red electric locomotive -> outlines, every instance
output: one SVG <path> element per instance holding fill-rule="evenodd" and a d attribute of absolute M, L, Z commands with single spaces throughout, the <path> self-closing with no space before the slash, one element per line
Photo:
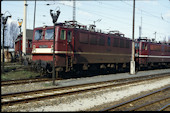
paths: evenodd
<path fill-rule="evenodd" d="M 115 31 L 112 31 L 108 33 L 102 33 L 100 30 L 98 31 L 95 30 L 95 26 L 93 25 L 90 26 L 88 30 L 86 26 L 85 26 L 73 23 L 73 21 L 66 21 L 65 23 L 61 23 L 56 25 L 55 30 L 55 63 L 56 71 L 64 71 L 66 72 L 74 70 L 94 70 L 98 68 L 100 69 L 102 68 L 110 70 L 116 70 L 124 68 L 129 68 L 129 64 L 131 59 L 131 45 L 132 41 L 128 38 L 127 38 L 123 36 L 125 35 Z M 32 60 L 34 61 L 35 67 L 39 70 L 50 72 L 52 71 L 53 53 L 53 30 L 54 32 L 53 26 L 49 27 L 42 27 L 36 28 L 34 29 L 32 45 Z"/>
<path fill-rule="evenodd" d="M 158 67 L 163 66 L 163 67 L 167 66 L 166 67 L 170 65 L 170 45 L 165 43 L 157 43 L 152 41 L 152 42 L 148 39 L 146 38 L 142 38 L 144 39 L 138 39 L 136 43 L 135 42 L 136 55 L 135 53 L 136 59 L 136 63 L 138 64 L 138 68 L 145 67 L 153 67 L 157 66 Z"/>

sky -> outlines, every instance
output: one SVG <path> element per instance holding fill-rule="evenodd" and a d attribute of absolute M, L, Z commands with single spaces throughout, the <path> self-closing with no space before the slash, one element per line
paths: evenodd
<path fill-rule="evenodd" d="M 118 30 L 122 33 L 128 38 L 132 38 L 132 30 L 133 8 L 133 0 L 107 0 L 109 1 L 101 0 L 86 0 L 82 1 L 80 0 L 76 0 L 76 21 L 84 25 L 90 26 L 90 24 L 94 24 L 94 20 L 97 28 L 105 32 L 116 30 Z M 170 0 L 136 0 L 135 17 L 135 39 L 139 38 L 139 26 L 142 26 L 142 37 L 147 37 L 150 39 L 155 38 L 155 31 L 156 33 L 156 41 L 161 41 L 165 40 L 168 41 L 168 36 L 170 40 Z M 51 16 L 50 15 L 50 9 L 55 10 L 59 9 L 61 12 L 59 17 L 58 22 L 68 21 L 73 19 L 73 0 L 50 0 L 52 1 L 44 0 L 46 1 L 41 0 L 36 2 L 36 16 L 35 27 L 41 27 L 45 25 L 49 26 L 53 25 Z M 1 13 L 9 11 L 12 16 L 11 20 L 16 21 L 19 19 L 23 19 L 24 13 L 24 1 L 1 1 Z M 27 7 L 27 29 L 33 29 L 34 11 L 34 7 L 35 1 L 27 1 L 28 6 Z M 97 20 L 102 20 L 98 22 Z"/>

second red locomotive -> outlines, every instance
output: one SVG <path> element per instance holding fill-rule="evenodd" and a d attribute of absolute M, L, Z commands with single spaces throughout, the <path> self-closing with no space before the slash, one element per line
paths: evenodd
<path fill-rule="evenodd" d="M 159 43 L 153 42 L 148 39 L 147 38 L 146 36 L 145 38 L 139 39 L 136 41 L 135 46 L 136 52 L 135 56 L 136 58 L 136 63 L 138 64 L 138 68 L 145 67 L 153 67 L 157 66 L 158 67 L 162 66 L 166 67 L 170 65 L 170 45 L 166 43 Z"/>

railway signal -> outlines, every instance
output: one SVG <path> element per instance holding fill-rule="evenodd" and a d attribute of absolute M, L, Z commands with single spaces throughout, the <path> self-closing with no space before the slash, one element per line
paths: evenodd
<path fill-rule="evenodd" d="M 53 80 L 53 85 L 55 85 L 55 25 L 57 21 L 60 14 L 60 10 L 57 10 L 55 14 L 55 12 L 53 13 L 52 14 L 53 10 L 50 10 L 50 14 L 52 18 L 54 26 L 54 30 L 53 41 L 53 72 L 52 76 Z"/>

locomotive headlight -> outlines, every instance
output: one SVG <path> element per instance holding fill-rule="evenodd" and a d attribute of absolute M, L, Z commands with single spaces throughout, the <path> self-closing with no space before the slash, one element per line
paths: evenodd
<path fill-rule="evenodd" d="M 135 53 L 135 57 L 138 57 L 138 53 Z"/>
<path fill-rule="evenodd" d="M 51 52 L 53 52 L 53 45 L 51 45 Z"/>
<path fill-rule="evenodd" d="M 33 46 L 32 52 L 36 52 L 35 48 L 37 47 L 34 45 Z"/>

